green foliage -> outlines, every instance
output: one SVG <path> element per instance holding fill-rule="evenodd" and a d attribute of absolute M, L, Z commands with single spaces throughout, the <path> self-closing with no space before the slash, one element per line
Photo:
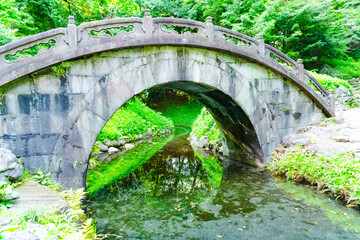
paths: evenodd
<path fill-rule="evenodd" d="M 351 85 L 346 81 L 338 78 L 332 77 L 328 75 L 315 73 L 316 72 L 311 72 L 311 73 L 324 87 L 327 90 L 333 89 L 334 91 L 341 85 L 342 85 L 348 89 L 351 93 L 353 93 L 353 89 Z"/>
<path fill-rule="evenodd" d="M 212 16 L 214 24 L 221 25 L 254 37 L 262 32 L 266 42 L 280 49 L 294 59 L 302 58 L 307 68 L 316 69 L 323 69 L 325 62 L 340 72 L 342 78 L 359 77 L 359 67 L 355 68 L 359 64 L 360 56 L 360 5 L 359 0 L 326 0 L 322 1 L 312 0 L 256 0 L 252 1 L 234 0 L 205 0 L 201 1 L 191 0 L 174 0 L 170 1 L 152 0 L 95 0 L 91 1 L 83 0 L 62 1 L 58 0 L 0 0 L 0 44 L 5 44 L 15 39 L 54 28 L 66 26 L 69 13 L 69 1 L 71 14 L 75 16 L 77 24 L 85 22 L 117 17 L 143 16 L 145 8 L 150 8 L 153 17 L 175 17 L 205 21 L 207 16 Z M 349 58 L 354 60 L 348 66 Z"/>
<path fill-rule="evenodd" d="M 171 119 L 175 125 L 184 126 L 190 127 L 193 124 L 197 117 L 200 113 L 202 108 L 203 108 L 203 104 L 193 101 L 194 102 L 189 102 L 183 105 L 171 105 L 171 107 L 167 109 L 162 112 L 164 116 Z"/>
<path fill-rule="evenodd" d="M 336 59 L 325 59 L 324 62 L 328 64 L 337 71 L 333 72 L 329 72 L 329 76 L 330 75 L 334 77 L 339 77 L 343 79 L 360 78 L 360 63 L 359 59 L 357 62 L 353 59 L 351 58 L 346 59 L 348 60 Z"/>
<path fill-rule="evenodd" d="M 43 49 L 49 49 L 54 46 L 55 46 L 55 42 L 54 40 L 50 40 L 48 43 L 44 43 L 31 47 L 30 48 L 19 51 L 14 55 L 6 55 L 5 58 L 6 60 L 11 61 L 17 60 L 20 56 L 33 56 L 37 55 L 40 50 Z"/>
<path fill-rule="evenodd" d="M 67 70 L 71 67 L 71 63 L 69 62 L 62 62 L 52 67 L 52 75 L 56 77 L 65 77 L 66 73 Z"/>
<path fill-rule="evenodd" d="M 282 149 L 278 149 L 278 153 L 273 156 L 273 160 L 268 165 L 268 169 L 277 176 L 282 176 L 287 179 L 300 181 L 304 179 L 310 183 L 317 184 L 319 189 L 323 189 L 325 191 L 329 191 L 344 198 L 349 202 L 359 204 L 360 198 L 360 164 L 358 160 L 353 157 L 353 154 L 348 152 L 330 156 L 318 156 L 312 152 L 308 152 L 299 147 L 298 149 L 284 153 Z"/>
<path fill-rule="evenodd" d="M 120 108 L 110 119 L 101 131 L 98 137 L 97 141 L 102 141 L 105 139 L 116 140 L 120 137 L 126 137 L 131 140 L 136 139 L 136 135 L 147 133 L 148 128 L 152 128 L 153 134 L 155 134 L 160 131 L 168 129 L 173 130 L 175 125 L 170 120 L 153 110 L 148 107 L 137 98 L 135 98 L 127 102 L 125 106 Z"/>
<path fill-rule="evenodd" d="M 210 143 L 219 147 L 221 146 L 221 141 L 218 140 L 221 139 L 221 133 L 214 119 L 208 110 L 204 107 L 192 126 L 192 130 L 191 135 L 195 136 L 198 140 L 203 136 L 207 136 L 208 140 Z"/>
<path fill-rule="evenodd" d="M 2 210 L 7 209 L 7 208 L 12 206 L 12 203 L 9 202 L 9 200 L 17 197 L 18 195 L 17 193 L 13 191 L 13 189 L 11 185 L 5 182 L 1 181 L 0 184 L 0 210 Z"/>
<path fill-rule="evenodd" d="M 32 179 L 38 182 L 38 183 L 42 185 L 49 186 L 49 185 L 53 184 L 53 182 L 50 178 L 51 173 L 44 174 L 41 170 L 37 170 L 37 173 L 36 174 L 32 176 Z"/>

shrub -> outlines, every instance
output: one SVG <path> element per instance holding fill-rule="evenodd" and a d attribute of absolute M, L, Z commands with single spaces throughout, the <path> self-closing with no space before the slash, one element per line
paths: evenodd
<path fill-rule="evenodd" d="M 221 135 L 220 130 L 217 125 L 214 119 L 208 110 L 204 107 L 201 112 L 200 114 L 195 121 L 192 126 L 192 130 L 191 135 L 195 136 L 198 140 L 203 136 L 207 136 L 208 140 L 211 144 L 215 145 L 220 148 L 221 141 L 218 141 L 218 139 L 221 139 Z"/>
<path fill-rule="evenodd" d="M 132 140 L 136 139 L 136 135 L 147 133 L 148 129 L 151 128 L 154 134 L 162 130 L 168 129 L 172 130 L 174 129 L 174 125 L 172 121 L 163 116 L 159 113 L 153 110 L 148 107 L 137 98 L 135 98 L 127 102 L 125 106 L 121 108 L 110 118 L 108 122 L 101 131 L 98 137 L 97 141 L 102 141 L 105 139 L 116 140 L 120 137 L 126 137 Z"/>
<path fill-rule="evenodd" d="M 1 183 L 0 181 L 0 209 L 2 210 L 7 209 L 7 208 L 12 206 L 12 204 L 8 201 L 15 198 L 19 195 L 17 193 L 13 191 L 13 189 L 11 185 L 7 183 L 2 181 Z"/>
<path fill-rule="evenodd" d="M 338 78 L 332 77 L 328 75 L 311 72 L 312 75 L 323 85 L 326 90 L 330 90 L 331 89 L 335 90 L 341 85 L 343 85 L 345 87 L 353 94 L 353 89 L 351 85 L 345 80 L 340 79 Z"/>

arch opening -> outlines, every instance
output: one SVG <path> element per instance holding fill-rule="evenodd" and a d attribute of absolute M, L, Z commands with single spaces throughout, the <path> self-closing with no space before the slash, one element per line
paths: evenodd
<path fill-rule="evenodd" d="M 211 114 L 220 130 L 223 149 L 223 155 L 231 159 L 253 165 L 262 165 L 263 161 L 263 152 L 257 136 L 256 131 L 250 119 L 239 105 L 226 94 L 215 88 L 204 84 L 186 81 L 174 81 L 176 82 L 167 83 L 155 86 L 150 89 L 144 90 L 147 91 L 154 89 L 169 89 L 175 91 L 180 91 L 196 98 L 199 102 L 203 104 Z M 83 173 L 85 184 L 88 169 L 86 169 L 84 175 Z M 143 92 L 126 101 L 128 102 L 143 93 Z M 116 158 L 119 154 L 114 154 L 110 159 Z M 120 109 L 126 104 L 123 104 L 118 108 Z M 121 156 L 125 154 L 125 152 L 120 152 Z M 91 150 L 88 155 L 90 157 Z M 89 166 L 89 161 L 86 165 Z M 110 157 L 107 154 L 105 156 Z"/>

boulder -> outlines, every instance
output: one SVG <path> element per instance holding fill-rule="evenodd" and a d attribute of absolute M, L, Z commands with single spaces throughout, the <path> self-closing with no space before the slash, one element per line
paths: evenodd
<path fill-rule="evenodd" d="M 4 240 L 39 240 L 39 237 L 35 235 L 29 231 L 28 230 L 24 230 L 18 229 L 18 230 L 11 232 L 4 231 L 2 234 Z"/>
<path fill-rule="evenodd" d="M 10 224 L 11 220 L 10 218 L 4 217 L 0 217 L 0 228 L 4 227 L 5 226 Z"/>
<path fill-rule="evenodd" d="M 340 85 L 335 91 L 335 96 L 338 101 L 341 100 L 344 102 L 342 103 L 352 103 L 350 102 L 355 101 L 355 99 L 347 88 L 342 85 Z"/>
<path fill-rule="evenodd" d="M 17 158 L 16 157 L 11 151 L 6 149 L 0 148 L 0 179 L 4 179 L 4 177 L 11 181 L 21 180 L 23 173 L 23 166 L 19 163 Z"/>
<path fill-rule="evenodd" d="M 26 230 L 27 230 L 36 235 L 42 239 L 46 239 L 48 234 L 51 229 L 48 227 L 47 226 L 36 223 L 27 223 L 27 225 Z M 54 236 L 54 237 L 50 239 L 58 239 L 60 238 Z"/>
<path fill-rule="evenodd" d="M 128 150 L 133 148 L 136 147 L 132 144 L 126 143 L 128 144 L 124 144 L 126 145 L 124 146 L 126 150 Z"/>
<path fill-rule="evenodd" d="M 291 134 L 284 137 L 282 142 L 285 147 L 290 147 L 296 145 L 300 145 L 304 146 L 309 144 L 311 139 L 313 139 L 317 138 L 317 135 L 313 133 L 306 132 L 302 132 L 304 133 Z"/>
<path fill-rule="evenodd" d="M 107 152 L 109 149 L 106 145 L 101 142 L 98 142 L 98 146 L 101 152 Z"/>
<path fill-rule="evenodd" d="M 104 139 L 103 142 L 103 144 L 107 146 L 107 147 L 111 147 L 111 140 L 107 139 Z"/>
<path fill-rule="evenodd" d="M 23 171 L 24 169 L 22 165 L 18 163 L 14 163 L 10 166 L 14 167 L 12 169 L 5 172 L 4 175 L 6 177 L 11 181 L 16 181 L 21 180 L 23 175 Z"/>
<path fill-rule="evenodd" d="M 207 145 L 208 141 L 208 140 L 207 136 L 201 136 L 201 137 L 197 143 L 197 147 L 199 148 L 203 148 Z"/>
<path fill-rule="evenodd" d="M 153 132 L 151 128 L 148 128 L 147 133 L 148 135 L 152 136 L 153 134 Z"/>
<path fill-rule="evenodd" d="M 109 154 L 112 154 L 119 151 L 118 149 L 114 147 L 110 147 L 108 151 Z"/>
<path fill-rule="evenodd" d="M 119 137 L 118 140 L 118 145 L 120 146 L 124 146 L 126 144 L 126 140 L 122 137 Z"/>

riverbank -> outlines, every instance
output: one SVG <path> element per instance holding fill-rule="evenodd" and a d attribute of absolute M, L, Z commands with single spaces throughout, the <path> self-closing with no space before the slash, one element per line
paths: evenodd
<path fill-rule="evenodd" d="M 286 136 L 283 140 L 283 142 L 277 149 L 273 156 L 273 160 L 269 163 L 267 167 L 274 175 L 298 182 L 306 183 L 316 186 L 320 190 L 328 193 L 342 199 L 350 206 L 358 206 L 360 203 L 360 170 L 359 157 L 355 150 L 360 149 L 360 118 L 360 108 L 354 108 L 341 112 L 337 112 L 338 119 L 326 119 L 317 125 L 303 129 L 297 133 Z"/>

